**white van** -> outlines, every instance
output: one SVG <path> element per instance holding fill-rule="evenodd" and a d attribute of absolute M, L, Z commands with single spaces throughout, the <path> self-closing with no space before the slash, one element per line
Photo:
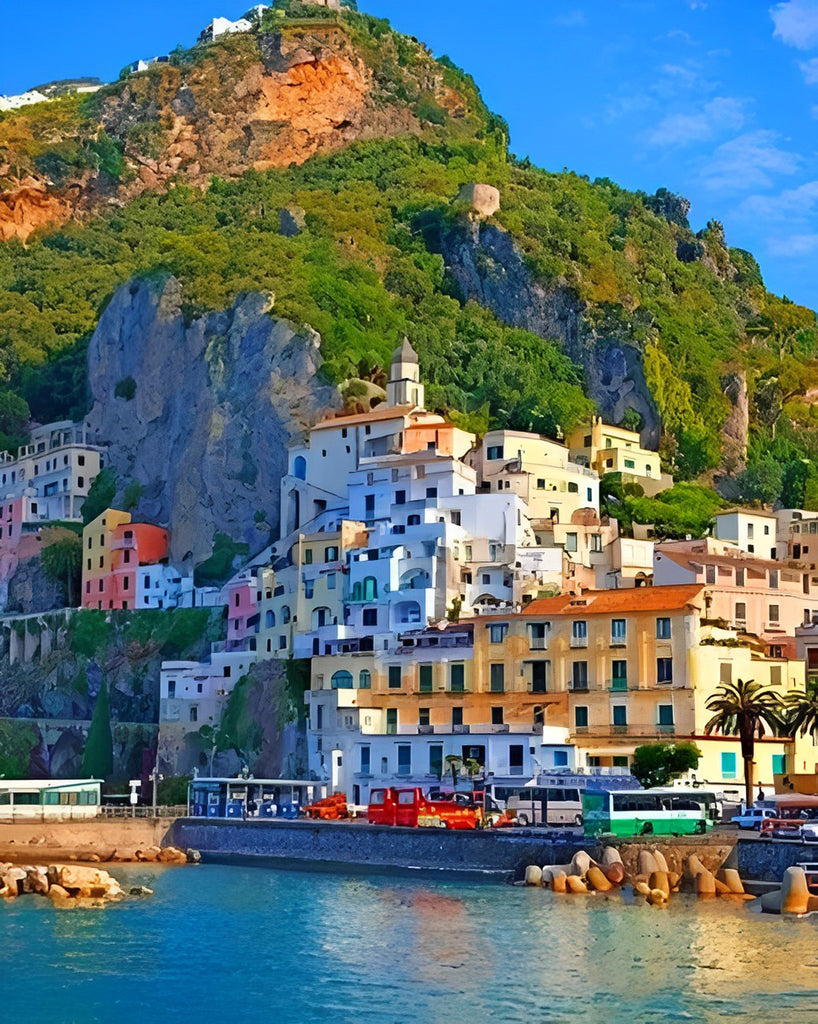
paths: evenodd
<path fill-rule="evenodd" d="M 771 808 L 765 807 L 751 807 L 753 808 L 743 810 L 740 814 L 732 817 L 731 822 L 737 825 L 739 829 L 760 830 L 763 821 L 767 819 L 774 819 L 777 815 L 777 811 Z"/>
<path fill-rule="evenodd" d="M 550 787 L 528 787 L 517 790 L 503 789 L 503 794 L 496 790 L 495 795 L 505 801 L 507 810 L 515 813 L 516 821 L 521 825 L 579 826 L 583 823 L 580 789 L 573 787 Z"/>

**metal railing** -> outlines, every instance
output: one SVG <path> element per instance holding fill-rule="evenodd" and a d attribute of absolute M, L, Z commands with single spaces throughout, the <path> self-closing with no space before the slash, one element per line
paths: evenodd
<path fill-rule="evenodd" d="M 127 805 L 120 806 L 114 805 L 101 805 L 99 812 L 99 817 L 110 819 L 137 818 L 174 818 L 187 816 L 188 810 L 187 805 L 164 805 L 154 808 L 150 806 L 138 805 L 134 807 Z"/>

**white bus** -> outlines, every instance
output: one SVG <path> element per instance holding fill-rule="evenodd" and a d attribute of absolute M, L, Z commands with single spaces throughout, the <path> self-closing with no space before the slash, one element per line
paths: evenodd
<path fill-rule="evenodd" d="M 515 819 L 521 825 L 544 826 L 581 826 L 583 822 L 582 798 L 580 788 L 574 785 L 550 785 L 546 786 L 526 787 L 492 786 L 492 794 L 497 801 L 503 803 L 509 812 L 514 812 Z"/>

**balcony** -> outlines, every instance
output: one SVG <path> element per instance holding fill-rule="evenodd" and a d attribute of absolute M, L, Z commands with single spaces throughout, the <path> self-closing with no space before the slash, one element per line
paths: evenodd
<path fill-rule="evenodd" d="M 578 692 L 587 693 L 589 690 L 589 684 L 587 679 L 585 680 L 569 680 L 567 684 L 567 689 L 571 692 Z"/>
<path fill-rule="evenodd" d="M 488 731 L 495 734 L 510 733 L 510 726 L 507 724 L 492 724 L 488 727 Z"/>
<path fill-rule="evenodd" d="M 547 638 L 530 638 L 530 651 L 548 651 L 548 643 Z"/>
<path fill-rule="evenodd" d="M 612 724 L 611 727 L 611 735 L 628 735 L 629 731 L 629 727 L 627 724 L 621 725 Z"/>
<path fill-rule="evenodd" d="M 629 689 L 627 678 L 614 678 L 606 681 L 606 688 L 612 692 L 625 692 Z"/>
<path fill-rule="evenodd" d="M 452 735 L 465 735 L 470 733 L 470 726 L 466 724 L 462 724 L 456 725 L 453 724 L 451 729 Z"/>
<path fill-rule="evenodd" d="M 570 648 L 588 648 L 588 637 L 571 637 L 570 642 Z"/>
<path fill-rule="evenodd" d="M 429 724 L 423 725 L 418 725 L 417 730 L 418 735 L 429 735 L 434 733 L 434 726 Z"/>
<path fill-rule="evenodd" d="M 656 725 L 656 729 L 657 733 L 665 735 L 675 735 L 676 731 L 676 724 L 671 724 L 661 723 Z"/>

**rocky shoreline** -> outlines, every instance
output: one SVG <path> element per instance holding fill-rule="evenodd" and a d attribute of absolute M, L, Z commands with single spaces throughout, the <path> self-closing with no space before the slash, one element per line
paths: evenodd
<path fill-rule="evenodd" d="M 136 897 L 152 895 L 152 890 L 143 886 L 134 886 L 126 890 L 105 870 L 79 865 L 19 866 L 8 863 L 0 865 L 0 896 L 7 903 L 27 895 L 43 896 L 49 899 L 56 908 L 63 909 L 101 907 L 129 896 Z"/>

